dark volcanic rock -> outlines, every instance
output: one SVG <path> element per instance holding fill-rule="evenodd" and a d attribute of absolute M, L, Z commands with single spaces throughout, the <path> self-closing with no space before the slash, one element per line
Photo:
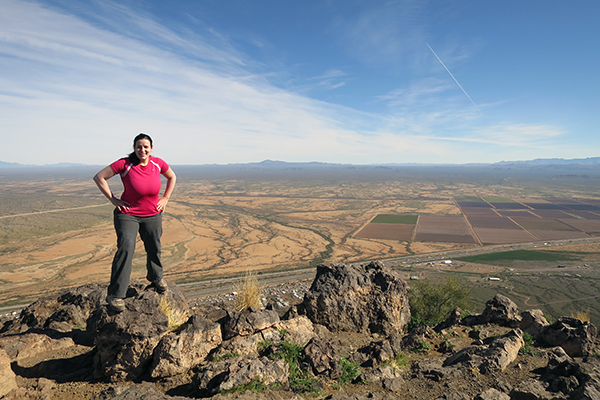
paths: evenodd
<path fill-rule="evenodd" d="M 230 390 L 241 385 L 247 384 L 254 380 L 260 381 L 265 385 L 270 385 L 274 383 L 279 383 L 284 386 L 288 385 L 289 371 L 288 365 L 283 359 L 271 360 L 265 357 L 256 359 L 250 359 L 235 361 L 222 361 L 210 364 L 205 367 L 201 368 L 196 377 L 197 384 L 200 391 L 212 395 L 225 390 Z"/>
<path fill-rule="evenodd" d="M 112 381 L 133 380 L 139 380 L 145 375 L 152 360 L 155 348 L 168 331 L 169 327 L 169 321 L 167 316 L 161 308 L 160 296 L 154 291 L 145 287 L 140 291 L 141 287 L 129 287 L 128 296 L 125 300 L 126 310 L 120 313 L 114 313 L 105 306 L 98 307 L 87 320 L 88 330 L 92 336 L 97 349 L 95 360 L 95 369 L 97 377 L 104 376 Z M 174 285 L 170 285 L 168 290 L 164 295 L 170 307 L 179 307 L 179 314 L 184 314 L 189 312 L 186 299 L 182 292 Z"/>
<path fill-rule="evenodd" d="M 276 311 L 272 309 L 261 310 L 252 307 L 241 311 L 228 311 L 226 316 L 223 320 L 222 324 L 223 332 L 223 338 L 226 340 L 230 339 L 236 336 L 248 336 L 275 325 L 280 319 Z"/>
<path fill-rule="evenodd" d="M 520 326 L 521 317 L 518 311 L 518 306 L 509 298 L 498 293 L 494 298 L 486 303 L 486 307 L 479 322 L 480 324 L 491 323 L 515 328 Z"/>
<path fill-rule="evenodd" d="M 544 328 L 549 325 L 542 311 L 538 309 L 532 310 L 527 310 L 521 313 L 522 319 L 520 323 L 520 329 L 529 334 L 537 338 Z"/>
<path fill-rule="evenodd" d="M 476 368 L 480 373 L 486 374 L 504 370 L 512 362 L 517 358 L 519 350 L 524 344 L 521 330 L 513 330 L 505 335 L 495 338 L 489 345 L 475 346 L 467 347 L 446 359 L 443 363 L 444 367 L 455 366 L 461 365 L 467 368 Z"/>
<path fill-rule="evenodd" d="M 325 340 L 315 337 L 304 347 L 304 359 L 310 366 L 314 374 L 317 375 L 326 374 L 333 379 L 338 379 L 341 375 L 341 367 L 339 364 L 340 358 L 331 344 Z"/>
<path fill-rule="evenodd" d="M 345 264 L 318 265 L 316 277 L 309 290 L 305 295 L 302 305 L 304 312 L 312 322 L 326 326 L 331 331 L 346 331 L 380 333 L 388 334 L 405 332 L 410 318 L 410 312 L 407 294 L 409 289 L 406 283 L 398 274 L 378 261 L 356 266 Z"/>
<path fill-rule="evenodd" d="M 161 378 L 175 375 L 185 373 L 200 363 L 209 353 L 213 349 L 219 345 L 222 341 L 220 326 L 207 320 L 202 317 L 194 314 L 177 332 L 171 332 L 165 335 L 160 341 L 154 351 L 153 360 L 150 374 L 152 378 Z"/>
<path fill-rule="evenodd" d="M 25 332 L 32 329 L 52 329 L 61 332 L 66 332 L 76 328 L 85 329 L 87 319 L 92 311 L 96 309 L 104 300 L 106 296 L 106 285 L 93 284 L 89 284 L 79 287 L 66 290 L 57 295 L 44 297 L 39 299 L 35 302 L 25 308 L 21 313 L 19 318 L 5 325 L 2 333 L 11 334 L 16 334 Z"/>
<path fill-rule="evenodd" d="M 561 317 L 555 323 L 544 328 L 538 337 L 541 341 L 551 346 L 559 346 L 563 348 L 569 356 L 574 357 L 586 356 L 592 353 L 596 346 L 597 334 L 597 330 L 595 326 L 589 322 L 583 322 L 575 318 Z"/>
<path fill-rule="evenodd" d="M 454 326 L 459 325 L 462 323 L 462 310 L 459 308 L 454 309 L 445 321 L 441 322 L 434 327 L 435 332 L 440 332 L 445 329 L 447 329 Z"/>
<path fill-rule="evenodd" d="M 119 386 L 111 386 L 92 398 L 92 400 L 186 400 L 190 398 L 178 396 L 174 397 L 157 392 L 154 388 L 152 384 L 145 383 L 135 385 Z"/>

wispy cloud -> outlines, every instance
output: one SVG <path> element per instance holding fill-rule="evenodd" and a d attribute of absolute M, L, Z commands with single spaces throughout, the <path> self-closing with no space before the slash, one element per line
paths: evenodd
<path fill-rule="evenodd" d="M 452 82 L 430 77 L 400 84 L 375 99 L 381 107 L 379 111 L 367 112 L 311 98 L 311 90 L 345 91 L 355 78 L 342 66 L 335 66 L 312 78 L 305 78 L 306 86 L 291 90 L 276 86 L 271 79 L 290 72 L 261 64 L 240 50 L 226 35 L 196 21 L 199 28 L 193 31 L 184 26 L 167 27 L 142 11 L 111 2 L 92 3 L 99 7 L 78 12 L 52 9 L 34 2 L 5 0 L 0 3 L 0 95 L 2 132 L 11 138 L 4 141 L 0 160 L 39 164 L 65 161 L 105 164 L 129 151 L 131 137 L 143 130 L 153 136 L 157 144 L 156 154 L 175 164 L 191 164 L 258 161 L 267 158 L 294 161 L 365 162 L 429 162 L 465 152 L 482 152 L 483 146 L 501 144 L 511 140 L 515 147 L 530 148 L 537 142 L 562 136 L 563 131 L 550 125 L 484 123 Z M 350 31 L 350 24 L 355 23 L 358 31 L 349 34 L 346 44 L 357 49 L 357 56 L 366 57 L 403 54 L 407 45 L 403 39 L 422 34 L 416 16 L 420 11 L 418 3 L 412 3 L 405 9 L 392 2 L 338 23 L 338 29 Z M 405 23 L 395 27 L 391 12 Z"/>
<path fill-rule="evenodd" d="M 366 3 L 362 6 L 355 5 L 360 11 L 356 14 L 342 15 L 338 17 L 334 26 L 338 36 L 338 41 L 345 46 L 348 55 L 355 58 L 368 65 L 377 65 L 400 70 L 408 63 L 399 61 L 408 56 L 414 57 L 414 48 L 424 43 L 426 34 L 421 15 L 424 9 L 425 2 L 421 1 L 406 0 L 404 1 L 390 1 L 375 3 Z M 416 58 L 413 63 L 409 62 L 408 65 L 413 65 L 419 62 Z"/>

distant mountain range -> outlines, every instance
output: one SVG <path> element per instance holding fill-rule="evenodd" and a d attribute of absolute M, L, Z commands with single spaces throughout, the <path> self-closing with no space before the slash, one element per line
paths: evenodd
<path fill-rule="evenodd" d="M 586 165 L 600 164 L 600 157 L 588 157 L 590 158 L 578 159 L 565 159 L 559 158 L 541 159 L 537 159 L 526 161 L 503 161 L 493 165 L 571 165 L 573 164 Z"/>
<path fill-rule="evenodd" d="M 436 164 L 400 163 L 372 164 L 368 166 L 432 166 L 439 165 L 472 166 L 509 167 L 527 167 L 570 166 L 585 166 L 600 165 L 600 157 L 588 157 L 590 158 L 572 159 L 554 158 L 519 161 L 503 161 L 496 163 L 462 164 L 446 164 L 442 163 Z M 281 168 L 310 167 L 341 166 L 345 164 L 340 164 L 317 162 L 291 162 L 268 160 L 252 163 L 247 163 L 227 164 L 230 166 L 242 166 L 266 168 Z M 63 163 L 39 165 L 12 163 L 0 161 L 0 168 L 58 168 L 81 167 L 89 167 L 90 165 L 74 163 Z M 210 166 L 219 167 L 218 163 Z M 186 165 L 191 167 L 194 165 Z"/>
<path fill-rule="evenodd" d="M 62 163 L 52 164 L 38 165 L 26 164 L 12 163 L 0 161 L 0 168 L 36 168 L 44 167 L 42 168 L 53 167 L 78 167 L 87 166 L 86 164 L 70 163 Z"/>

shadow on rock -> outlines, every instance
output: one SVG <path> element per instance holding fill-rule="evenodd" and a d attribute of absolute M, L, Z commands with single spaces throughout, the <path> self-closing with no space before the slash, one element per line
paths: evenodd
<path fill-rule="evenodd" d="M 19 365 L 16 361 L 11 364 L 12 370 L 18 375 L 27 378 L 45 378 L 53 380 L 60 383 L 83 381 L 89 381 L 94 371 L 93 364 L 96 351 L 95 349 L 86 353 L 70 358 L 45 360 L 31 367 L 24 367 Z"/>

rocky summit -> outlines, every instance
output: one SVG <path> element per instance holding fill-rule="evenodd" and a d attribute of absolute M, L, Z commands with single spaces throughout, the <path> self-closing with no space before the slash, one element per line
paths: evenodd
<path fill-rule="evenodd" d="M 17 318 L 6 318 L 0 322 L 0 397 L 4 399 L 44 399 L 143 400 L 204 398 L 221 399 L 302 399 L 529 400 L 569 399 L 574 400 L 600 399 L 600 363 L 597 328 L 589 322 L 566 317 L 549 324 L 541 310 L 520 310 L 509 297 L 498 295 L 488 301 L 481 314 L 468 314 L 457 309 L 443 322 L 434 327 L 423 325 L 408 328 L 411 319 L 408 299 L 409 287 L 395 271 L 377 262 L 356 265 L 338 264 L 318 265 L 314 281 L 301 300 L 284 310 L 269 305 L 237 311 L 228 303 L 208 302 L 192 307 L 176 283 L 170 282 L 166 293 L 160 294 L 152 287 L 135 280 L 131 283 L 122 313 L 112 311 L 105 302 L 106 286 L 86 285 L 40 299 L 23 310 Z"/>

